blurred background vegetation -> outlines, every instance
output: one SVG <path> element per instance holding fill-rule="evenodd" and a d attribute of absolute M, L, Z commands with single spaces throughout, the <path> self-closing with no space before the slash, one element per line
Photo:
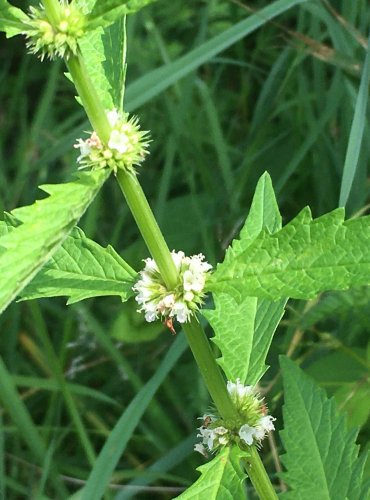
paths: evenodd
<path fill-rule="evenodd" d="M 128 20 L 127 108 L 139 115 L 143 128 L 152 131 L 151 155 L 140 171 L 140 179 L 170 246 L 190 254 L 202 252 L 215 265 L 245 220 L 258 177 L 266 170 L 271 174 L 284 223 L 292 219 L 307 203 L 316 217 L 337 207 L 344 162 L 370 26 L 370 9 L 367 1 L 312 0 L 290 10 L 213 57 L 157 95 L 140 94 L 138 107 L 133 96 L 136 82 L 145 80 L 149 89 L 153 69 L 173 62 L 270 3 L 265 0 L 173 0 L 169 2 L 159 0 Z M 98 298 L 67 307 L 63 299 L 14 303 L 0 319 L 0 350 L 3 361 L 0 399 L 8 402 L 0 407 L 0 498 L 66 498 L 84 484 L 90 470 L 93 448 L 97 454 L 115 423 L 136 393 L 155 373 L 175 338 L 161 325 L 144 324 L 133 303 L 122 305 L 118 298 Z M 76 170 L 74 142 L 89 127 L 61 63 L 42 63 L 26 53 L 22 37 L 7 40 L 0 36 L 0 209 L 9 211 L 43 196 L 37 185 L 69 181 Z M 368 288 L 326 294 L 311 302 L 291 301 L 274 340 L 268 361 L 271 366 L 260 387 L 272 414 L 281 417 L 282 394 L 276 355 L 287 352 L 337 400 L 340 411 L 347 412 L 349 427 L 360 427 L 359 443 L 364 451 L 370 438 L 368 420 L 370 409 L 369 363 L 370 295 Z M 205 462 L 203 457 L 192 452 L 198 418 L 211 405 L 189 350 L 185 350 L 156 394 L 132 436 L 117 469 L 107 498 L 171 498 L 197 478 L 195 467 Z M 111 244 L 137 269 L 148 254 L 113 177 L 109 180 L 80 223 L 87 235 L 103 245 Z M 367 113 L 363 146 L 347 209 L 347 217 L 367 212 L 369 199 L 370 119 Z M 24 437 L 33 429 L 17 418 L 20 403 L 24 403 L 30 418 L 48 445 L 48 454 L 42 464 Z M 264 444 L 262 452 L 269 472 L 277 486 L 281 445 L 277 434 Z M 17 397 L 4 397 L 10 382 L 17 386 Z M 81 416 L 82 429 L 76 426 L 73 410 Z M 62 373 L 69 384 L 60 385 Z M 25 8 L 26 1 L 12 3 Z"/>

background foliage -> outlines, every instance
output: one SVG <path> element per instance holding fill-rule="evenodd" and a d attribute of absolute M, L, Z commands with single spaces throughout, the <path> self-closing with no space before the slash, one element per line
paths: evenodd
<path fill-rule="evenodd" d="M 191 254 L 202 251 L 213 264 L 221 259 L 229 243 L 245 220 L 258 177 L 266 170 L 271 174 L 284 224 L 309 203 L 315 218 L 337 207 L 350 128 L 352 122 L 370 24 L 370 13 L 366 0 L 350 2 L 312 0 L 294 8 L 211 58 L 182 78 L 175 78 L 173 70 L 163 74 L 172 85 L 156 94 L 151 85 L 154 69 L 173 62 L 240 22 L 254 10 L 270 4 L 264 0 L 243 3 L 229 0 L 156 2 L 128 20 L 127 108 L 139 114 L 143 127 L 152 131 L 151 155 L 139 176 L 171 247 Z M 91 462 L 125 409 L 140 424 L 121 431 L 128 444 L 114 477 L 114 484 L 129 486 L 110 489 L 112 498 L 172 498 L 199 475 L 194 469 L 205 460 L 193 453 L 195 419 L 207 409 L 210 401 L 180 334 L 176 340 L 160 325 L 144 325 L 131 302 L 122 306 L 119 297 L 92 299 L 67 307 L 63 298 L 12 304 L 0 319 L 1 384 L 0 497 L 6 490 L 7 498 L 56 498 L 55 490 L 62 499 L 77 490 L 89 474 Z M 39 184 L 69 181 L 76 168 L 73 142 L 88 126 L 60 63 L 44 64 L 26 54 L 22 38 L 6 40 L 2 35 L 0 41 L 0 130 L 0 205 L 6 212 L 45 196 L 36 188 Z M 361 426 L 358 441 L 364 451 L 369 439 L 369 290 L 365 288 L 325 294 L 309 302 L 292 301 L 276 334 L 268 360 L 271 367 L 262 380 L 261 388 L 272 414 L 281 418 L 282 386 L 276 356 L 282 353 L 299 360 L 306 372 L 315 378 L 336 400 L 340 410 L 347 415 L 350 428 Z M 109 243 L 136 269 L 147 253 L 114 179 L 109 180 L 79 224 L 87 235 L 105 248 Z M 368 173 L 370 145 L 364 141 L 347 208 L 347 217 L 367 210 L 369 190 Z M 282 445 L 277 434 L 263 448 L 264 460 L 277 485 Z M 128 408 L 131 399 L 141 390 L 146 399 Z M 163 372 L 163 359 L 168 350 L 172 372 Z M 156 394 L 152 402 L 146 381 Z M 365 135 L 369 133 L 369 120 L 365 122 Z M 44 450 L 39 435 L 48 445 Z"/>

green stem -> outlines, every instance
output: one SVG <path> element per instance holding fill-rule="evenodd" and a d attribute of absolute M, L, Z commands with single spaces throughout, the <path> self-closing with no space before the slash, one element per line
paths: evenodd
<path fill-rule="evenodd" d="M 177 271 L 170 252 L 145 196 L 140 184 L 137 179 L 136 175 L 130 172 L 118 170 L 117 175 L 118 182 L 136 222 L 150 253 L 155 261 L 166 285 L 168 289 L 173 289 L 177 284 Z"/>
<path fill-rule="evenodd" d="M 220 414 L 224 420 L 228 422 L 231 427 L 238 418 L 238 415 L 228 393 L 224 379 L 216 362 L 208 340 L 204 331 L 197 318 L 192 317 L 190 322 L 182 324 L 188 342 L 208 390 Z"/>
<path fill-rule="evenodd" d="M 174 289 L 177 284 L 177 272 L 171 254 L 135 174 L 127 171 L 120 170 L 116 173 L 118 182 L 145 242 L 158 267 L 168 289 Z M 209 343 L 203 329 L 195 317 L 190 322 L 184 324 L 184 330 L 189 344 L 206 384 L 210 394 L 220 414 L 224 419 L 232 424 L 237 418 L 237 413 L 229 396 L 224 379 L 216 362 Z M 104 143 L 108 143 L 111 130 L 104 108 L 88 75 L 81 55 L 69 58 L 67 65 L 89 119 L 95 131 Z M 248 472 L 252 482 L 262 500 L 270 500 L 277 498 L 263 465 L 256 450 L 252 447 L 251 456 L 247 461 Z M 55 0 L 45 0 L 43 5 L 51 7 L 55 5 Z"/>
<path fill-rule="evenodd" d="M 260 499 L 261 500 L 277 500 L 278 497 L 272 485 L 268 475 L 264 466 L 262 462 L 259 454 L 255 447 L 249 447 L 250 454 L 251 455 L 244 460 L 245 467 L 249 477 Z"/>
<path fill-rule="evenodd" d="M 51 23 L 54 26 L 58 24 L 60 16 L 60 3 L 56 0 L 42 0 L 42 3 L 45 9 L 45 10 L 47 17 Z"/>
<path fill-rule="evenodd" d="M 88 74 L 82 57 L 79 55 L 77 56 L 71 56 L 66 63 L 68 69 L 71 75 L 78 93 L 94 131 L 96 132 L 103 143 L 107 144 L 111 133 L 111 128 L 106 115 L 106 112 L 90 79 Z"/>

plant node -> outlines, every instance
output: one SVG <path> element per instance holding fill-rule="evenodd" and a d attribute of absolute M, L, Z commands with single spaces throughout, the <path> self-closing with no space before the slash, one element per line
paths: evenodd
<path fill-rule="evenodd" d="M 149 133 L 141 130 L 136 115 L 129 118 L 127 113 L 120 113 L 115 109 L 107 113 L 107 117 L 111 127 L 110 137 L 107 146 L 102 142 L 96 132 L 93 132 L 87 140 L 78 139 L 74 147 L 80 149 L 80 154 L 77 160 L 80 165 L 80 169 L 87 168 L 96 169 L 109 168 L 116 173 L 118 169 L 135 172 L 135 166 L 140 165 L 148 153 L 149 139 L 148 140 Z"/>
<path fill-rule="evenodd" d="M 253 386 L 243 385 L 238 378 L 235 383 L 230 381 L 227 382 L 227 389 L 240 417 L 238 421 L 233 423 L 224 421 L 221 417 L 215 414 L 206 414 L 202 417 L 203 425 L 198 428 L 199 432 L 197 436 L 203 440 L 195 445 L 195 450 L 205 455 L 207 451 L 214 452 L 225 446 L 236 444 L 239 446 L 250 446 L 254 445 L 259 446 L 261 442 L 270 431 L 275 429 L 273 422 L 275 418 L 267 414 L 267 408 Z"/>
<path fill-rule="evenodd" d="M 145 319 L 150 322 L 160 318 L 164 320 L 175 318 L 181 323 L 187 322 L 194 313 L 198 310 L 203 301 L 205 295 L 203 291 L 205 284 L 208 272 L 212 267 L 209 263 L 205 262 L 202 254 L 187 257 L 182 251 L 177 252 L 173 251 L 171 254 L 178 273 L 178 282 L 176 286 L 173 290 L 168 290 L 165 284 L 154 260 L 150 258 L 145 260 L 145 267 L 140 273 L 140 280 L 134 285 L 133 289 L 137 294 L 135 298 L 138 303 L 142 307 L 138 310 L 145 313 Z"/>
<path fill-rule="evenodd" d="M 56 25 L 50 22 L 42 5 L 38 8 L 31 6 L 29 14 L 29 21 L 25 24 L 29 27 L 24 31 L 27 38 L 27 47 L 31 53 L 36 54 L 43 60 L 45 58 L 54 59 L 58 57 L 67 59 L 72 55 L 76 55 L 78 48 L 78 40 L 84 35 L 85 17 L 81 11 L 73 4 L 63 3 L 60 6 L 60 19 Z"/>

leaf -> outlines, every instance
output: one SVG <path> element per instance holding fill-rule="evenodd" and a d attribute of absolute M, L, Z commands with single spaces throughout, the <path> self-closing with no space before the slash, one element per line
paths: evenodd
<path fill-rule="evenodd" d="M 133 295 L 132 287 L 136 274 L 134 270 L 119 256 L 111 246 L 104 248 L 86 237 L 81 229 L 76 228 L 71 235 L 67 237 L 63 245 L 24 290 L 21 294 L 22 300 L 60 296 L 69 296 L 68 305 L 92 297 L 112 295 L 120 296 L 123 302 Z"/>
<path fill-rule="evenodd" d="M 229 380 L 235 380 L 239 377 L 242 382 L 253 385 L 257 383 L 266 371 L 265 360 L 276 328 L 283 314 L 286 301 L 272 302 L 268 300 L 245 296 L 238 301 L 230 294 L 215 291 L 213 294 L 215 306 L 215 310 L 203 310 L 202 314 L 208 319 L 215 333 L 213 340 L 222 353 L 222 357 L 218 361 Z M 258 182 L 249 215 L 244 226 L 241 231 L 239 240 L 234 240 L 233 245 L 228 251 L 225 261 L 230 263 L 251 244 L 264 227 L 273 232 L 281 229 L 281 219 L 269 175 L 265 173 Z"/>
<path fill-rule="evenodd" d="M 284 480 L 291 490 L 281 495 L 281 499 L 308 500 L 315 498 L 322 500 L 342 499 L 363 500 L 368 497 L 365 493 L 365 486 L 361 484 L 366 456 L 358 457 L 358 447 L 355 443 L 357 432 L 353 430 L 348 431 L 345 420 L 345 416 L 338 414 L 334 400 L 327 398 L 324 390 L 320 388 L 291 361 L 287 358 L 281 357 L 281 364 L 283 375 L 285 402 L 283 411 L 284 419 L 284 430 L 281 434 L 286 453 L 281 459 L 288 471 L 282 474 Z"/>
<path fill-rule="evenodd" d="M 123 17 L 104 31 L 102 38 L 105 60 L 103 63 L 103 70 L 110 87 L 110 94 L 113 102 L 113 106 L 117 109 L 123 111 L 123 103 L 125 87 L 126 70 L 127 66 L 126 61 L 126 52 L 127 48 L 126 43 L 126 18 Z"/>
<path fill-rule="evenodd" d="M 209 290 L 226 292 L 231 294 L 238 300 L 246 295 L 269 298 L 275 300 L 285 297 L 308 299 L 325 290 L 339 290 L 358 285 L 368 285 L 370 281 L 370 216 L 344 221 L 344 209 L 338 209 L 312 221 L 310 210 L 307 206 L 296 218 L 275 234 L 270 234 L 265 230 L 245 249 L 239 250 L 237 256 L 233 256 L 233 247 L 231 251 L 231 256 L 227 255 L 224 262 L 220 264 L 208 283 Z"/>
<path fill-rule="evenodd" d="M 87 28 L 93 30 L 99 27 L 105 28 L 121 18 L 125 15 L 134 13 L 136 12 L 148 4 L 153 2 L 156 0 L 97 0 L 92 10 L 88 16 L 88 24 Z"/>
<path fill-rule="evenodd" d="M 122 109 L 125 82 L 126 68 L 126 42 L 125 19 L 122 18 L 104 30 L 100 25 L 92 31 L 88 31 L 81 39 L 79 44 L 87 71 L 100 98 L 106 111 L 115 108 Z M 85 14 L 89 12 L 93 6 L 93 1 L 89 0 L 79 0 L 77 4 Z"/>
<path fill-rule="evenodd" d="M 201 473 L 201 477 L 189 488 L 176 499 L 185 500 L 201 500 L 205 499 L 210 500 L 230 500 L 247 498 L 243 483 L 246 477 L 240 465 L 240 461 L 247 453 L 236 447 L 226 447 L 215 457 L 208 463 L 198 468 Z"/>
<path fill-rule="evenodd" d="M 24 33 L 25 29 L 25 24 L 23 23 L 28 21 L 28 16 L 20 9 L 13 6 L 5 0 L 0 0 L 0 31 L 5 31 L 7 38 L 9 38 L 19 34 Z"/>
<path fill-rule="evenodd" d="M 105 30 L 101 28 L 87 32 L 85 36 L 80 40 L 80 47 L 88 73 L 106 110 L 110 110 L 114 108 L 122 109 L 125 83 L 126 69 L 126 42 L 125 19 L 122 19 Z"/>
<path fill-rule="evenodd" d="M 1 313 L 31 280 L 63 242 L 71 230 L 76 224 L 94 198 L 108 176 L 109 172 L 102 170 L 81 174 L 77 180 L 63 184 L 41 186 L 50 196 L 29 206 L 16 209 L 11 214 L 22 224 L 0 237 L 0 267 L 2 271 L 0 279 L 0 311 Z"/>

